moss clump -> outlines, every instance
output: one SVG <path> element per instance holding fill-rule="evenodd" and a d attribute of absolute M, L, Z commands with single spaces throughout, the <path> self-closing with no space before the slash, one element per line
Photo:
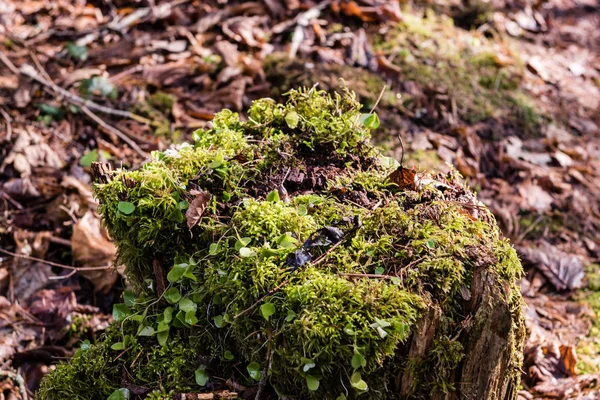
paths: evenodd
<path fill-rule="evenodd" d="M 120 387 L 143 387 L 138 396 L 156 398 L 186 391 L 209 391 L 223 389 L 228 378 L 250 388 L 267 373 L 267 396 L 284 395 L 323 399 L 366 397 L 376 399 L 400 398 L 399 375 L 412 375 L 411 397 L 420 398 L 454 390 L 451 377 L 460 369 L 465 350 L 460 338 L 465 318 L 465 295 L 470 289 L 474 271 L 484 265 L 499 287 L 506 288 L 517 304 L 510 312 L 510 350 L 519 353 L 522 324 L 516 282 L 522 270 L 513 248 L 501 238 L 489 210 L 478 206 L 476 214 L 467 199 L 473 198 L 452 175 L 436 177 L 443 184 L 424 186 L 417 191 L 401 189 L 387 178 L 395 168 L 369 144 L 370 128 L 376 126 L 377 117 L 360 113 L 361 106 L 350 92 L 332 95 L 313 89 L 290 91 L 285 105 L 266 98 L 253 103 L 246 123 L 227 109 L 216 116 L 211 129 L 194 133 L 195 143 L 152 155 L 154 159 L 137 171 L 113 171 L 95 190 L 105 222 L 119 249 L 119 257 L 136 292 L 114 308 L 115 324 L 99 344 L 77 354 L 70 363 L 58 365 L 41 386 L 40 399 L 85 398 L 93 389 L 95 398 L 103 398 Z M 417 325 L 433 306 L 443 315 L 434 334 L 434 344 L 422 356 L 409 358 L 406 348 L 419 331 Z M 203 215 L 188 225 L 186 213 L 192 206 Z M 518 377 L 518 360 L 507 370 Z"/>
<path fill-rule="evenodd" d="M 587 283 L 587 290 L 582 291 L 579 295 L 579 300 L 588 304 L 592 311 L 594 318 L 588 336 L 579 342 L 577 348 L 577 353 L 579 357 L 577 365 L 577 369 L 579 373 L 596 373 L 600 368 L 600 361 L 597 360 L 600 353 L 600 321 L 598 317 L 600 314 L 600 265 L 592 263 L 586 267 Z"/>

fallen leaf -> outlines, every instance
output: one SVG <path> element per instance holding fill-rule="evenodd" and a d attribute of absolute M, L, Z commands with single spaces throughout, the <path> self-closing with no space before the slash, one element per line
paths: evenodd
<path fill-rule="evenodd" d="M 191 230 L 200 220 L 211 198 L 211 193 L 204 191 L 194 191 L 195 197 L 190 203 L 186 212 L 186 217 L 188 228 Z"/>
<path fill-rule="evenodd" d="M 519 254 L 525 264 L 528 264 L 539 270 L 558 291 L 571 290 L 582 287 L 582 283 L 584 276 L 584 267 L 582 262 L 579 257 L 561 251 L 547 242 L 542 241 L 542 245 L 536 248 L 520 247 L 517 248 Z"/>
<path fill-rule="evenodd" d="M 74 262 L 77 266 L 88 267 L 107 267 L 104 269 L 90 270 L 83 270 L 78 272 L 93 283 L 96 291 L 107 293 L 115 283 L 118 277 L 118 273 L 111 267 L 116 256 L 116 248 L 113 243 L 109 240 L 105 228 L 101 226 L 101 222 L 93 212 L 89 211 L 73 226 L 73 233 L 71 237 L 71 244 Z"/>
<path fill-rule="evenodd" d="M 412 169 L 408 169 L 400 166 L 386 178 L 389 180 L 389 181 L 399 186 L 400 189 L 407 189 L 414 190 L 416 186 L 415 183 L 416 171 Z"/>

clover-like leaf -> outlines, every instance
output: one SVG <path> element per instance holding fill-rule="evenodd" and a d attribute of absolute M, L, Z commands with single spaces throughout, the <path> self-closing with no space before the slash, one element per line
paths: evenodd
<path fill-rule="evenodd" d="M 120 201 L 117 206 L 118 209 L 122 214 L 129 215 L 135 210 L 135 206 L 133 203 L 126 201 Z"/>
<path fill-rule="evenodd" d="M 269 319 L 276 311 L 275 305 L 271 303 L 265 303 L 261 305 L 260 309 L 261 315 L 262 315 L 264 319 L 268 321 Z"/>
<path fill-rule="evenodd" d="M 164 296 L 167 301 L 172 304 L 174 304 L 178 302 L 181 298 L 181 294 L 178 288 L 174 287 L 172 287 L 165 291 Z"/>

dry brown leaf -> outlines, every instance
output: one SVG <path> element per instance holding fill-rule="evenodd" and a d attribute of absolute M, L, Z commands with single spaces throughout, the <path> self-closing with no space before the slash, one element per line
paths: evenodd
<path fill-rule="evenodd" d="M 114 245 L 108 238 L 106 231 L 101 225 L 100 221 L 93 212 L 89 211 L 73 226 L 73 233 L 71 239 L 73 258 L 77 266 L 86 267 L 106 267 L 106 269 L 79 271 L 80 274 L 91 281 L 94 285 L 95 290 L 106 293 L 112 288 L 118 277 L 118 273 L 111 267 L 116 256 L 116 249 Z"/>
<path fill-rule="evenodd" d="M 408 169 L 400 166 L 386 178 L 389 180 L 389 181 L 397 185 L 402 189 L 407 189 L 414 190 L 416 187 L 415 176 L 416 178 L 416 171 L 412 169 Z"/>
<path fill-rule="evenodd" d="M 211 193 L 204 191 L 192 191 L 191 194 L 195 195 L 194 199 L 190 203 L 188 208 L 186 212 L 186 217 L 188 228 L 190 230 L 198 223 L 202 216 L 211 198 Z"/>
<path fill-rule="evenodd" d="M 584 276 L 584 267 L 580 258 L 574 255 L 565 253 L 559 250 L 547 242 L 542 241 L 542 245 L 537 248 L 518 247 L 517 249 L 524 263 L 533 266 L 543 274 L 558 291 L 577 289 L 581 287 Z"/>

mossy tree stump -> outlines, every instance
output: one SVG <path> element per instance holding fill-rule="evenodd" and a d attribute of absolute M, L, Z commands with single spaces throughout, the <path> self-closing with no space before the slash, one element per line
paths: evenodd
<path fill-rule="evenodd" d="M 331 96 L 313 89 L 290 92 L 285 106 L 266 98 L 253 103 L 246 123 L 227 109 L 215 116 L 212 129 L 194 133 L 195 143 L 152 155 L 153 159 L 137 171 L 100 170 L 95 190 L 104 220 L 119 249 L 119 258 L 134 289 L 114 309 L 115 322 L 100 343 L 80 349 L 69 363 L 60 364 L 42 383 L 40 399 L 104 399 L 118 389 L 127 389 L 133 398 L 181 398 L 182 394 L 229 390 L 244 398 L 384 399 L 405 398 L 515 399 L 519 382 L 523 328 L 520 293 L 515 284 L 522 270 L 513 247 L 500 236 L 492 215 L 453 175 L 425 178 L 403 169 L 369 145 L 369 129 L 379 125 L 376 114 L 362 114 L 352 92 Z"/>

